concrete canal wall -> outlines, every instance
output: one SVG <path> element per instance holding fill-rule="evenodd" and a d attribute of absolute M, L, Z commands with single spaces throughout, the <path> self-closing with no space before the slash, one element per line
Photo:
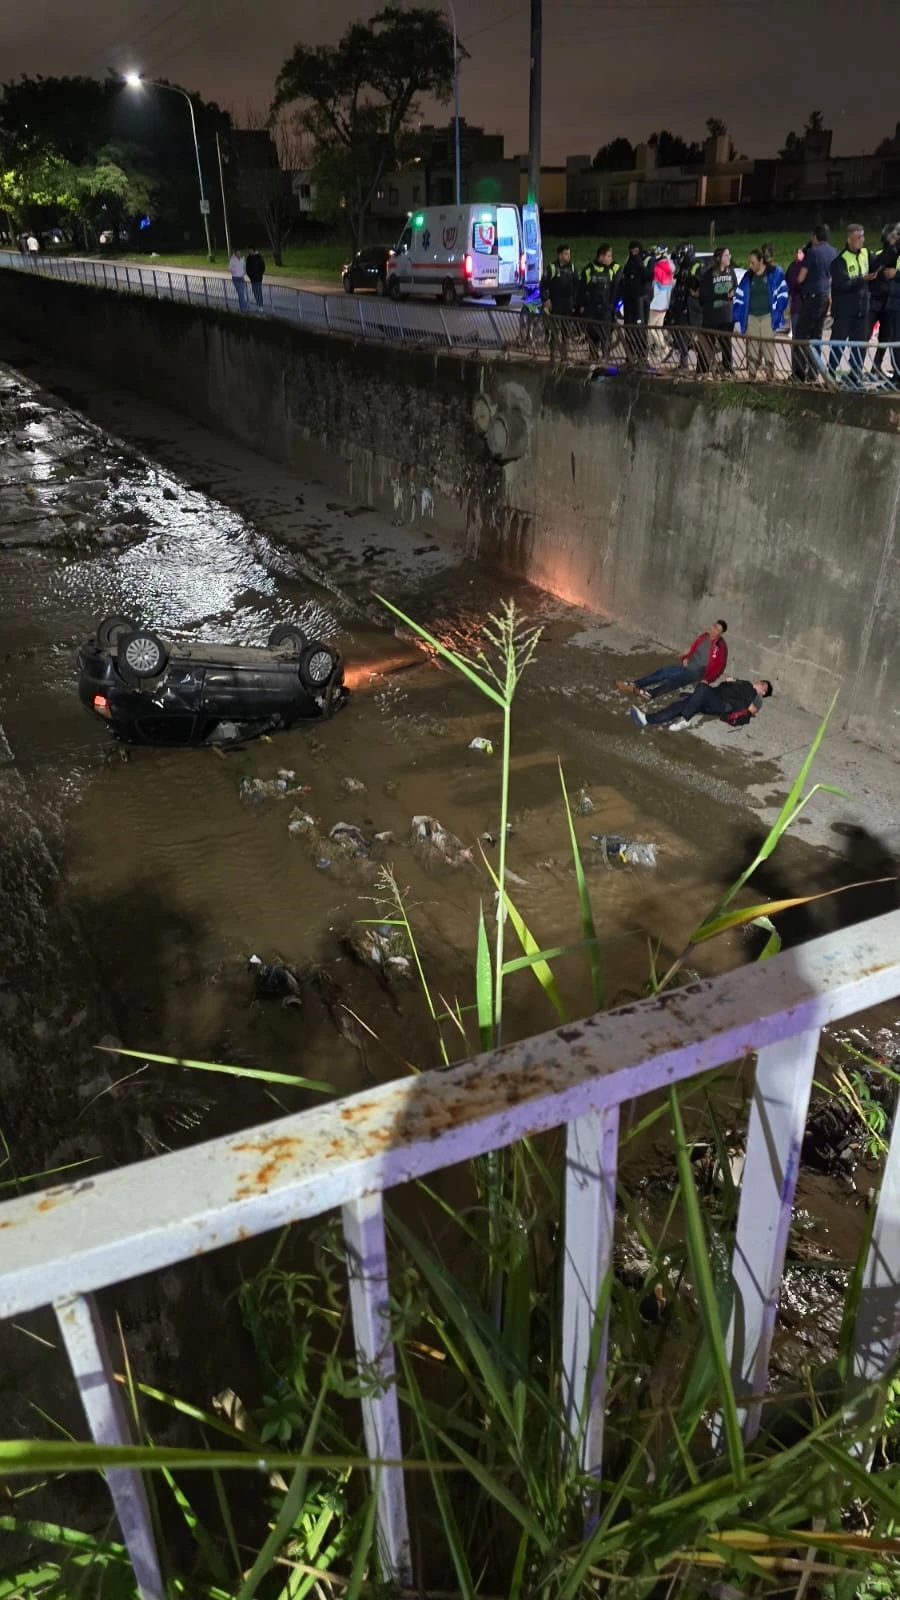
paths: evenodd
<path fill-rule="evenodd" d="M 536 363 L 368 344 L 323 335 L 285 322 L 218 312 L 6 272 L 0 274 L 0 321 L 13 332 L 315 477 L 354 499 L 464 542 L 470 554 L 676 647 L 713 616 L 726 616 L 742 670 L 759 671 L 809 709 L 824 708 L 835 688 L 841 689 L 839 719 L 868 741 L 900 752 L 900 571 L 897 564 L 900 493 L 900 400 L 626 375 L 595 382 Z"/>

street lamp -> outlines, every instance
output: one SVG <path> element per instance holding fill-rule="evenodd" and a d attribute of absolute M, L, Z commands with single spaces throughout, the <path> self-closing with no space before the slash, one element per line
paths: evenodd
<path fill-rule="evenodd" d="M 460 129 L 459 104 L 459 71 L 457 29 L 455 9 L 452 0 L 446 0 L 452 21 L 453 42 L 454 104 L 455 138 L 455 195 L 457 208 L 461 205 Z"/>
<path fill-rule="evenodd" d="M 131 72 L 125 74 L 124 81 L 129 88 L 151 87 L 176 93 L 186 101 L 189 110 L 199 186 L 200 202 L 200 209 L 204 225 L 206 239 L 208 260 L 213 261 L 209 222 L 209 203 L 205 196 L 194 110 L 190 95 L 184 90 L 177 86 L 143 78 L 139 73 Z"/>

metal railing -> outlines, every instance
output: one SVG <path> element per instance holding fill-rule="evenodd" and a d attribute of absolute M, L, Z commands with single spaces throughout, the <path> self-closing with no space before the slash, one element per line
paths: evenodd
<path fill-rule="evenodd" d="M 893 912 L 757 964 L 514 1044 L 443 1070 L 388 1083 L 342 1100 L 192 1148 L 0 1205 L 0 1317 L 16 1317 L 52 1302 L 94 1439 L 106 1445 L 131 1442 L 93 1295 L 98 1289 L 340 1207 L 349 1266 L 351 1309 L 363 1390 L 362 1419 L 368 1456 L 384 1464 L 376 1475 L 379 1542 L 386 1570 L 408 1583 L 411 1562 L 394 1357 L 388 1302 L 389 1264 L 382 1196 L 392 1188 L 566 1124 L 565 1230 L 561 1245 L 563 1393 L 573 1437 L 580 1438 L 582 1466 L 595 1473 L 601 1464 L 605 1403 L 605 1279 L 611 1270 L 620 1105 L 729 1063 L 757 1060 L 731 1269 L 734 1291 L 728 1346 L 748 1439 L 758 1430 L 820 1031 L 823 1026 L 900 995 L 900 912 Z M 852 1361 L 852 1379 L 868 1384 L 890 1370 L 900 1335 L 900 1122 L 895 1118 L 859 1298 Z M 131 1469 L 115 1468 L 106 1475 L 143 1600 L 163 1600 L 164 1591 L 142 1479 Z"/>
<path fill-rule="evenodd" d="M 329 333 L 419 348 L 459 349 L 588 366 L 609 377 L 625 369 L 650 374 L 742 382 L 759 379 L 877 393 L 900 391 L 900 343 L 821 341 L 803 343 L 781 335 L 759 340 L 719 330 L 594 323 L 590 318 L 555 317 L 523 306 L 510 309 L 472 303 L 445 306 L 428 300 L 319 293 L 269 280 L 262 287 L 259 305 L 248 284 L 240 297 L 230 277 L 219 274 L 0 250 L 0 267 L 157 299 L 168 299 L 248 316 L 262 312 Z"/>

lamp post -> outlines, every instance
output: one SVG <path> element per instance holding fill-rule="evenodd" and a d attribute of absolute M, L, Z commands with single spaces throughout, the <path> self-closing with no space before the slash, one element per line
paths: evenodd
<path fill-rule="evenodd" d="M 457 29 L 455 9 L 452 0 L 446 0 L 452 21 L 453 41 L 454 108 L 455 140 L 455 198 L 457 207 L 461 206 L 461 169 L 460 146 L 459 89 L 459 73 Z"/>
<path fill-rule="evenodd" d="M 145 87 L 171 91 L 179 95 L 186 101 L 189 110 L 198 178 L 200 199 L 200 209 L 203 220 L 206 240 L 208 260 L 212 261 L 213 257 L 210 234 L 209 219 L 209 204 L 205 195 L 193 104 L 190 95 L 184 90 L 177 86 L 146 79 L 136 72 L 125 74 L 125 83 L 132 88 Z"/>

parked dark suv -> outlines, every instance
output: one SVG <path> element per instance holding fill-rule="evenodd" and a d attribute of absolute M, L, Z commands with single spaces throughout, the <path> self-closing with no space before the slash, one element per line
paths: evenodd
<path fill-rule="evenodd" d="M 208 643 L 170 643 L 126 617 L 113 616 L 103 619 L 79 650 L 79 697 L 85 706 L 108 722 L 113 737 L 132 744 L 187 745 L 241 741 L 300 722 L 329 718 L 347 699 L 341 655 L 330 643 L 310 642 L 298 627 L 280 625 L 272 631 L 266 648 Z"/>
<path fill-rule="evenodd" d="M 381 296 L 386 295 L 387 264 L 389 259 L 394 253 L 390 246 L 372 246 L 358 252 L 342 267 L 342 283 L 346 292 L 351 293 L 359 289 L 371 289 Z"/>

